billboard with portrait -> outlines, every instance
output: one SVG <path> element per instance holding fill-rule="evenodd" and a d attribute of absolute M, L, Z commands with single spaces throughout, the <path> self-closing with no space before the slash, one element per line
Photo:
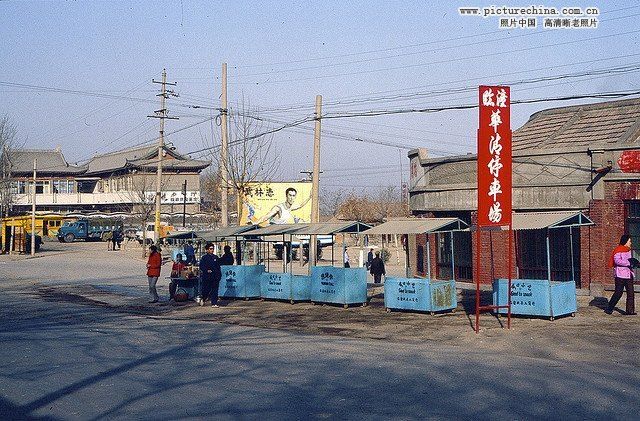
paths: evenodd
<path fill-rule="evenodd" d="M 239 221 L 239 225 L 257 224 L 261 226 L 272 224 L 305 223 L 311 221 L 311 202 L 312 182 L 253 182 L 246 185 L 242 199 L 241 213 Z"/>

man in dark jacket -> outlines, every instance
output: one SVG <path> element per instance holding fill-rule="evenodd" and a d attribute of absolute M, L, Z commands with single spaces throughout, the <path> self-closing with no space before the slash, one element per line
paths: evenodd
<path fill-rule="evenodd" d="M 224 254 L 221 256 L 220 261 L 220 265 L 233 265 L 234 263 L 234 257 L 231 251 L 231 247 L 229 245 L 225 245 L 224 248 Z"/>
<path fill-rule="evenodd" d="M 190 265 L 192 265 L 196 263 L 195 251 L 193 247 L 193 243 L 192 241 L 188 241 L 188 242 L 184 247 L 183 249 L 185 257 L 185 264 Z"/>
<path fill-rule="evenodd" d="M 371 248 L 368 253 L 367 255 L 367 259 L 366 266 L 368 270 L 370 270 L 371 264 L 374 258 L 373 248 Z"/>
<path fill-rule="evenodd" d="M 380 251 L 375 251 L 375 257 L 372 261 L 370 265 L 370 272 L 374 278 L 374 283 L 381 283 L 381 277 L 386 274 L 383 260 L 380 257 Z"/>
<path fill-rule="evenodd" d="M 209 242 L 206 246 L 206 254 L 202 256 L 199 264 L 200 274 L 200 296 L 198 301 L 201 307 L 204 305 L 204 301 L 210 296 L 211 304 L 212 307 L 218 307 L 218 289 L 222 274 L 221 271 L 219 258 L 214 252 L 214 245 Z"/>

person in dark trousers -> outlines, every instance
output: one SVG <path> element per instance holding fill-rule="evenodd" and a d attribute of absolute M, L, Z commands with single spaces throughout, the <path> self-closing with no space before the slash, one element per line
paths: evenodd
<path fill-rule="evenodd" d="M 634 275 L 631 264 L 629 260 L 632 256 L 631 247 L 631 237 L 626 234 L 621 236 L 619 244 L 613 251 L 610 262 L 610 266 L 614 268 L 615 284 L 615 291 L 609 302 L 607 309 L 604 311 L 608 314 L 612 314 L 613 310 L 621 297 L 624 289 L 626 289 L 626 315 L 636 315 L 634 299 Z"/>
<path fill-rule="evenodd" d="M 185 246 L 184 244 L 183 252 L 184 250 L 185 264 L 188 265 L 192 265 L 196 263 L 195 251 L 193 247 L 193 243 L 190 239 Z"/>
<path fill-rule="evenodd" d="M 229 245 L 225 245 L 224 248 L 224 254 L 221 256 L 220 261 L 220 265 L 233 265 L 234 263 L 234 257 L 231 251 L 231 247 Z"/>
<path fill-rule="evenodd" d="M 366 266 L 367 270 L 370 270 L 371 264 L 374 258 L 373 248 L 371 248 L 368 253 L 367 255 L 367 259 Z"/>
<path fill-rule="evenodd" d="M 386 274 L 383 260 L 380 257 L 380 252 L 376 250 L 375 255 L 370 265 L 370 272 L 374 278 L 374 283 L 381 283 L 381 277 Z"/>
<path fill-rule="evenodd" d="M 207 298 L 210 297 L 212 307 L 218 307 L 218 290 L 220 281 L 222 276 L 219 258 L 214 252 L 214 245 L 209 242 L 206 246 L 206 254 L 202 256 L 199 264 L 200 274 L 200 298 L 198 302 L 200 306 L 203 306 Z"/>
<path fill-rule="evenodd" d="M 156 303 L 159 299 L 156 287 L 157 282 L 160 275 L 162 262 L 162 258 L 160 253 L 155 245 L 151 245 L 149 249 L 150 253 L 146 267 L 147 267 L 147 272 L 149 287 L 149 303 Z"/>

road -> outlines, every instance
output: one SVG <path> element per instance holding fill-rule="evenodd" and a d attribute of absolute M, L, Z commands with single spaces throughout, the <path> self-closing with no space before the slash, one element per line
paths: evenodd
<path fill-rule="evenodd" d="M 604 347 L 587 351 L 595 355 L 577 359 L 569 353 L 501 353 L 486 345 L 487 337 L 476 339 L 476 347 L 431 341 L 421 343 L 335 336 L 253 327 L 214 321 L 171 318 L 172 313 L 159 315 L 126 313 L 114 307 L 67 301 L 34 293 L 36 287 L 68 288 L 69 283 L 95 282 L 107 278 L 124 287 L 133 287 L 140 261 L 93 258 L 89 273 L 80 271 L 79 264 L 97 254 L 79 251 L 26 260 L 0 260 L 0 342 L 0 419 L 166 419 L 189 418 L 245 419 L 444 419 L 474 418 L 479 419 L 638 419 L 640 382 L 638 356 L 620 358 Z M 637 350 L 637 329 L 628 340 L 630 351 Z"/>

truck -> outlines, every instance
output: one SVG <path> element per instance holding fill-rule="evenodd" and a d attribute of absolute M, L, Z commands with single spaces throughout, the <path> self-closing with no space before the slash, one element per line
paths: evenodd
<path fill-rule="evenodd" d="M 106 234 L 113 234 L 114 231 L 123 231 L 123 223 L 121 219 L 89 218 L 82 218 L 75 221 L 70 221 L 66 222 L 59 228 L 57 237 L 60 242 L 70 243 L 76 240 L 95 241 L 102 241 Z"/>

